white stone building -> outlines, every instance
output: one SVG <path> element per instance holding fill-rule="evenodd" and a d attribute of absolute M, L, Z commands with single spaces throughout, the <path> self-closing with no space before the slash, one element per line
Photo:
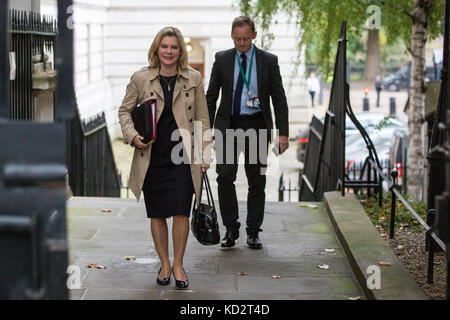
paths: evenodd
<path fill-rule="evenodd" d="M 156 33 L 162 28 L 169 25 L 179 28 L 185 36 L 191 39 L 192 50 L 189 57 L 189 63 L 202 72 L 207 89 L 215 52 L 233 47 L 233 43 L 230 37 L 231 23 L 234 17 L 240 15 L 237 0 L 196 0 L 190 1 L 176 0 L 74 0 L 73 17 L 75 25 L 75 48 L 76 92 L 79 110 L 82 118 L 90 118 L 103 111 L 106 115 L 111 139 L 121 136 L 117 115 L 117 111 L 125 92 L 125 87 L 134 71 L 148 65 L 147 52 Z M 280 68 L 290 108 L 307 105 L 304 82 L 304 64 L 300 65 L 295 76 L 296 38 L 297 31 L 294 23 L 290 24 L 287 18 L 278 17 L 278 22 L 271 31 L 276 35 L 270 51 L 278 56 Z M 10 0 L 10 6 L 14 8 L 40 10 L 42 14 L 52 14 L 56 17 L 56 0 Z"/>

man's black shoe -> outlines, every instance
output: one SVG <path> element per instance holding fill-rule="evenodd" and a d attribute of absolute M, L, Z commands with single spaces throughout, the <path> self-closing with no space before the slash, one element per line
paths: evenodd
<path fill-rule="evenodd" d="M 262 244 L 258 237 L 258 236 L 253 235 L 249 235 L 247 238 L 247 244 L 250 249 L 262 249 Z"/>
<path fill-rule="evenodd" d="M 221 247 L 224 248 L 229 248 L 234 247 L 235 243 L 235 240 L 239 238 L 239 231 L 227 230 L 225 236 L 221 242 Z"/>
<path fill-rule="evenodd" d="M 247 246 L 251 249 L 260 249 L 262 248 L 262 244 L 258 236 L 259 232 L 263 230 L 261 229 L 255 229 L 247 228 Z"/>

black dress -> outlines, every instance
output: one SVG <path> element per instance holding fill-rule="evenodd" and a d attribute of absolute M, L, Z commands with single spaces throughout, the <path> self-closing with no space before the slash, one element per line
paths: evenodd
<path fill-rule="evenodd" d="M 154 143 L 152 144 L 150 164 L 144 181 L 143 190 L 147 214 L 148 218 L 167 218 L 178 215 L 190 217 L 190 212 L 194 190 L 190 168 L 184 148 L 179 152 L 185 160 L 182 164 L 174 164 L 171 158 L 172 149 L 181 142 L 181 138 L 177 141 L 171 141 L 172 132 L 178 129 L 172 110 L 173 93 L 176 81 L 176 77 L 166 77 L 160 76 L 160 81 L 164 94 L 165 105 L 157 124 L 157 137 Z"/>

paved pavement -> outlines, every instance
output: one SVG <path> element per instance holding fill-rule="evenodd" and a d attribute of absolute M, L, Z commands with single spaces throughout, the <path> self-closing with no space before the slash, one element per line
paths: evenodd
<path fill-rule="evenodd" d="M 217 299 L 347 299 L 351 296 L 365 298 L 356 281 L 321 203 L 317 203 L 318 208 L 301 208 L 295 203 L 267 202 L 265 219 L 260 237 L 264 245 L 263 250 L 251 250 L 246 247 L 244 230 L 234 249 L 223 251 L 218 246 L 201 246 L 190 233 L 185 258 L 185 267 L 190 283 L 189 290 L 177 290 L 173 282 L 167 287 L 158 286 L 155 281 L 160 265 L 151 237 L 143 202 L 125 199 L 87 198 L 71 198 L 68 202 L 68 223 L 71 264 L 81 268 L 81 289 L 71 290 L 71 299 L 196 299 L 200 300 Z M 241 222 L 245 222 L 246 203 L 240 202 Z M 90 263 L 102 264 L 107 269 L 88 269 Z M 126 260 L 127 255 L 136 257 L 135 261 Z M 326 264 L 330 267 L 324 270 L 317 266 Z M 335 249 L 334 253 L 324 250 Z"/>

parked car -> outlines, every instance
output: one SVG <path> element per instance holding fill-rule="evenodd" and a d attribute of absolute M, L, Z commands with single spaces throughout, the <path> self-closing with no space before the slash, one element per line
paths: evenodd
<path fill-rule="evenodd" d="M 372 128 L 377 126 L 382 120 L 386 118 L 386 116 L 384 113 L 370 112 L 360 112 L 355 114 L 355 115 L 357 119 L 361 124 L 364 128 Z M 346 118 L 346 136 L 347 138 L 352 135 L 353 135 L 360 132 L 359 131 L 354 123 L 350 119 L 347 115 Z M 390 119 L 390 121 L 399 121 L 395 119 L 394 119 Z"/>
<path fill-rule="evenodd" d="M 361 124 L 365 128 L 371 128 L 376 126 L 387 116 L 383 113 L 367 112 L 360 112 L 355 114 L 356 117 Z M 304 162 L 306 154 L 307 145 L 309 136 L 310 129 L 309 126 L 301 130 L 300 130 L 297 136 L 297 160 L 300 162 Z M 353 135 L 357 133 L 359 134 L 359 131 L 355 125 L 347 115 L 346 117 L 346 139 Z M 397 119 L 389 119 L 389 125 L 402 125 Z M 324 117 L 320 118 L 323 123 Z"/>
<path fill-rule="evenodd" d="M 407 164 L 408 151 L 409 145 L 409 132 L 398 131 L 394 133 L 393 139 L 389 153 L 389 159 L 391 166 L 396 166 L 398 173 L 398 183 L 401 184 L 405 174 L 405 169 L 407 169 L 403 167 Z"/>
<path fill-rule="evenodd" d="M 380 129 L 372 128 L 366 130 L 376 150 L 380 162 L 385 162 L 390 160 L 391 147 L 393 151 L 400 162 L 403 154 L 402 150 L 400 150 L 401 146 L 398 142 L 395 146 L 393 137 L 397 136 L 401 136 L 403 137 L 408 136 L 408 128 L 406 124 L 399 126 L 386 126 Z M 349 167 L 354 163 L 362 165 L 369 153 L 365 143 L 361 135 L 354 135 L 346 140 L 346 166 Z"/>
<path fill-rule="evenodd" d="M 297 138 L 297 142 L 296 155 L 298 161 L 300 162 L 304 162 L 306 155 L 307 144 L 309 139 L 310 128 L 309 126 L 304 129 L 300 130 L 296 138 Z M 323 121 L 323 119 L 320 120 Z"/>
<path fill-rule="evenodd" d="M 405 160 L 403 158 L 405 155 L 403 147 L 405 144 L 403 139 L 408 139 L 409 135 L 407 124 L 403 126 L 398 126 L 384 127 L 380 129 L 372 128 L 368 130 L 369 136 L 375 148 L 384 175 L 388 178 L 390 173 L 388 169 L 390 167 L 396 166 L 398 170 L 400 180 L 402 177 L 402 167 L 401 163 Z M 365 160 L 369 154 L 368 150 L 364 141 L 360 135 L 354 135 L 348 145 L 346 145 L 346 163 L 345 167 L 347 176 L 351 180 L 368 179 L 367 170 L 361 178 L 361 170 Z M 383 181 L 383 189 L 388 190 L 388 184 Z M 393 157 L 397 161 L 390 161 Z M 397 139 L 401 136 L 401 140 Z"/>
<path fill-rule="evenodd" d="M 402 68 L 398 71 L 388 76 L 382 80 L 382 83 L 384 87 L 384 90 L 391 91 L 398 91 L 402 89 L 409 89 L 410 85 L 410 69 L 411 71 L 410 63 L 408 63 L 408 65 Z"/>

